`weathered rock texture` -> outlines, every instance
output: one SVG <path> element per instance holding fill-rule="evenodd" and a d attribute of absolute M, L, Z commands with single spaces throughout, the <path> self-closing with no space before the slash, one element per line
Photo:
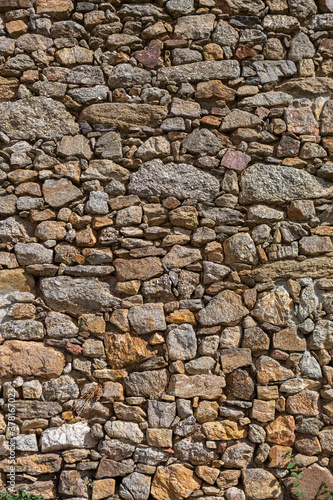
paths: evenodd
<path fill-rule="evenodd" d="M 286 453 L 292 452 L 303 474 L 307 500 L 319 497 L 318 487 L 324 482 L 333 487 L 333 278 L 333 1 L 323 0 L 0 0 L 0 489 L 6 487 L 11 444 L 16 448 L 16 489 L 43 495 L 46 500 L 179 500 L 187 498 L 214 500 L 264 500 L 297 498 L 296 490 L 285 474 Z M 10 398 L 16 396 L 16 419 L 11 421 Z"/>

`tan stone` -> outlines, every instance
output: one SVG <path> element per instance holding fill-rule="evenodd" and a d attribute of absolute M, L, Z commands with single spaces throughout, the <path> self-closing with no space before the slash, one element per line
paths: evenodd
<path fill-rule="evenodd" d="M 163 272 L 160 259 L 156 257 L 145 257 L 147 258 L 126 260 L 124 259 L 117 259 L 113 262 L 116 269 L 117 275 L 117 279 L 120 281 L 143 280 L 147 280 L 153 277 L 160 276 Z"/>
<path fill-rule="evenodd" d="M 216 481 L 219 475 L 220 471 L 219 469 L 213 467 L 203 466 L 198 466 L 195 471 L 197 476 L 209 484 L 213 485 Z"/>
<path fill-rule="evenodd" d="M 121 383 L 108 381 L 103 384 L 103 390 L 102 397 L 110 401 L 123 401 L 124 399 L 124 391 L 123 387 Z M 124 374 L 126 373 L 125 371 Z"/>
<path fill-rule="evenodd" d="M 187 229 L 195 229 L 198 224 L 198 214 L 196 208 L 191 206 L 182 206 L 173 210 L 169 213 L 169 217 L 170 221 L 173 226 L 181 227 Z"/>
<path fill-rule="evenodd" d="M 94 246 L 97 241 L 96 237 L 93 231 L 90 227 L 81 230 L 76 233 L 76 243 L 78 247 L 88 247 L 90 248 Z"/>
<path fill-rule="evenodd" d="M 15 467 L 17 473 L 22 473 L 35 475 L 48 474 L 54 473 L 59 471 L 61 467 L 62 463 L 62 458 L 57 454 L 32 454 L 34 455 L 22 456 L 16 457 Z M 8 459 L 0 461 L 0 472 L 10 472 L 10 464 Z"/>
<path fill-rule="evenodd" d="M 106 498 L 115 493 L 115 480 L 110 478 L 105 478 L 107 479 L 102 479 L 95 481 L 95 483 L 92 489 L 92 500 L 100 500 Z"/>
<path fill-rule="evenodd" d="M 219 99 L 225 101 L 234 101 L 236 92 L 235 90 L 230 88 L 225 85 L 219 80 L 210 80 L 212 81 L 198 83 L 197 87 L 197 91 L 195 97 L 197 101 L 205 101 L 211 99 L 217 100 Z"/>
<path fill-rule="evenodd" d="M 288 352 L 292 352 L 296 351 L 301 352 L 305 351 L 306 347 L 306 341 L 304 337 L 300 334 L 298 334 L 297 327 L 292 327 L 281 330 L 273 335 L 273 347 L 276 349 L 280 349 Z"/>
<path fill-rule="evenodd" d="M 151 428 L 146 430 L 146 438 L 149 446 L 161 448 L 172 448 L 172 430 L 170 429 L 157 429 Z"/>
<path fill-rule="evenodd" d="M 207 401 L 205 400 L 200 402 L 198 406 L 195 410 L 194 416 L 199 423 L 209 422 L 215 420 L 218 416 L 218 412 L 219 406 L 217 402 L 215 401 Z"/>
<path fill-rule="evenodd" d="M 173 323 L 177 324 L 188 323 L 192 325 L 196 325 L 196 320 L 194 315 L 190 310 L 186 309 L 181 309 L 183 310 L 177 310 L 171 313 L 165 318 L 167 323 Z"/>
<path fill-rule="evenodd" d="M 254 401 L 253 399 L 253 404 L 251 412 L 251 417 L 256 420 L 260 422 L 268 422 L 274 420 L 275 414 L 275 401 L 273 400 L 267 401 L 259 400 L 255 399 Z"/>
<path fill-rule="evenodd" d="M 231 348 L 227 349 L 223 349 L 221 352 L 221 363 L 223 371 L 226 374 L 230 373 L 239 368 L 248 366 L 252 364 L 251 350 L 247 348 Z"/>
<path fill-rule="evenodd" d="M 49 179 L 44 182 L 43 188 L 43 193 L 45 200 L 51 207 L 55 208 L 59 208 L 77 199 L 82 196 L 82 192 L 67 179 Z"/>
<path fill-rule="evenodd" d="M 85 120 L 89 123 L 113 124 L 126 131 L 129 127 L 134 126 L 145 127 L 143 126 L 158 127 L 162 121 L 168 115 L 168 108 L 165 106 L 159 106 L 144 104 L 112 103 L 104 103 L 102 104 L 94 104 L 86 108 L 82 113 L 79 120 Z"/>
<path fill-rule="evenodd" d="M 17 94 L 19 82 L 16 78 L 12 78 L 8 79 L 0 76 L 0 102 L 2 102 L 14 100 L 17 98 Z"/>
<path fill-rule="evenodd" d="M 5 269 L 7 270 L 0 270 L 0 290 L 13 289 L 18 290 L 22 292 L 30 292 L 34 289 L 35 283 L 34 278 L 30 275 L 26 274 L 23 269 L 15 269 L 11 270 Z"/>
<path fill-rule="evenodd" d="M 295 440 L 295 432 L 294 434 L 295 426 L 295 421 L 293 416 L 287 415 L 282 415 L 278 417 L 266 427 L 267 441 L 273 443 L 285 446 L 292 446 Z"/>
<path fill-rule="evenodd" d="M 30 376 L 46 378 L 59 377 L 63 370 L 65 363 L 64 355 L 60 352 L 50 347 L 45 346 L 39 342 L 30 342 L 15 340 L 5 341 L 0 347 L 0 373 L 2 377 Z"/>
<path fill-rule="evenodd" d="M 171 376 L 171 377 L 168 389 L 168 393 L 177 397 L 184 398 L 201 397 L 210 400 L 219 398 L 222 393 L 222 389 L 225 385 L 224 377 L 212 375 L 197 375 L 189 376 L 181 374 L 177 374 Z"/>
<path fill-rule="evenodd" d="M 229 420 L 223 420 L 225 421 L 207 422 L 203 424 L 203 431 L 205 434 L 207 439 L 215 441 L 222 440 L 228 440 L 241 439 L 246 437 L 246 430 L 240 427 L 236 422 Z"/>
<path fill-rule="evenodd" d="M 132 295 L 137 295 L 139 291 L 141 285 L 141 281 L 139 280 L 130 280 L 132 281 L 122 282 L 118 282 L 116 286 L 116 290 L 118 293 L 131 296 Z"/>
<path fill-rule="evenodd" d="M 263 282 L 279 279 L 286 279 L 290 278 L 295 279 L 300 278 L 305 276 L 313 278 L 328 278 L 333 277 L 333 259 L 330 257 L 318 257 L 316 258 L 310 258 L 303 261 L 286 260 L 267 264 L 256 268 L 251 271 L 245 271 L 244 274 L 250 274 L 256 281 Z"/>
<path fill-rule="evenodd" d="M 290 460 L 289 456 L 286 455 L 292 453 L 292 448 L 286 446 L 282 446 L 276 445 L 272 446 L 269 453 L 269 457 L 270 461 L 269 462 L 268 467 L 284 469 L 286 468 Z"/>
<path fill-rule="evenodd" d="M 294 377 L 294 373 L 291 370 L 284 367 L 277 361 L 267 356 L 261 356 L 257 362 L 257 379 L 259 383 L 265 385 L 271 382 L 277 382 L 287 380 Z"/>
<path fill-rule="evenodd" d="M 193 471 L 180 464 L 173 464 L 167 467 L 159 466 L 154 477 L 151 488 L 151 495 L 158 500 L 178 500 L 189 497 L 192 492 L 197 490 L 200 488 L 201 482 L 195 475 Z"/>
<path fill-rule="evenodd" d="M 6 24 L 6 29 L 11 37 L 15 38 L 27 33 L 28 29 L 29 29 L 27 25 L 24 21 L 20 20 L 15 20 L 7 23 Z"/>
<path fill-rule="evenodd" d="M 57 221 L 45 221 L 38 224 L 36 228 L 36 236 L 40 239 L 44 241 L 53 239 L 58 240 L 63 240 L 66 235 L 66 226 L 65 222 Z"/>
<path fill-rule="evenodd" d="M 319 394 L 314 391 L 305 390 L 303 391 L 288 397 L 286 406 L 287 412 L 293 415 L 316 416 L 319 414 L 318 406 L 318 402 Z"/>
<path fill-rule="evenodd" d="M 52 17 L 56 19 L 67 19 L 71 11 L 73 10 L 74 6 L 71 0 L 36 0 L 36 6 L 37 14 L 48 14 Z"/>
<path fill-rule="evenodd" d="M 280 484 L 273 474 L 263 469 L 256 468 L 254 469 L 246 469 L 242 471 L 243 481 L 247 500 L 264 500 L 280 498 L 281 493 L 282 493 Z"/>
<path fill-rule="evenodd" d="M 154 351 L 151 350 L 149 344 L 144 339 L 130 335 L 129 333 L 122 334 L 118 334 L 111 332 L 106 332 L 104 341 L 105 345 L 106 354 L 108 362 L 113 369 L 117 369 L 127 367 L 133 365 L 138 362 L 151 357 L 154 355 Z"/>
<path fill-rule="evenodd" d="M 86 314 L 85 314 L 79 317 L 79 324 L 80 330 L 89 332 L 90 333 L 94 335 L 104 333 L 105 331 L 105 323 L 104 319 L 102 315 Z"/>

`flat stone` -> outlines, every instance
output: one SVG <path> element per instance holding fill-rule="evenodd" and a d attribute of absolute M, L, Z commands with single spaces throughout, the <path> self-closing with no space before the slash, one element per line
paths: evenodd
<path fill-rule="evenodd" d="M 217 399 L 222 394 L 222 388 L 226 385 L 223 377 L 212 375 L 198 375 L 188 376 L 181 374 L 171 375 L 170 383 L 168 389 L 168 393 L 177 397 L 184 398 L 201 397 L 209 400 L 212 399 Z"/>
<path fill-rule="evenodd" d="M 94 104 L 88 107 L 81 113 L 80 120 L 84 120 L 93 124 L 97 123 L 104 124 L 115 125 L 122 130 L 128 130 L 129 127 L 134 126 L 145 127 L 143 126 L 154 127 L 158 127 L 168 114 L 168 110 L 166 106 L 160 106 L 144 104 L 112 103 L 105 103 L 101 104 Z"/>
<path fill-rule="evenodd" d="M 101 85 L 105 84 L 104 75 L 101 67 L 97 66 L 82 65 L 74 67 L 66 76 L 66 82 L 70 84 L 81 85 Z M 79 25 L 75 22 L 76 26 Z M 68 36 L 67 32 L 65 36 Z M 82 28 L 82 26 L 79 27 Z"/>
<path fill-rule="evenodd" d="M 240 203 L 249 204 L 264 203 L 273 204 L 289 202 L 295 199 L 314 199 L 322 197 L 330 196 L 331 188 L 329 184 L 306 172 L 292 167 L 279 166 L 260 164 L 254 164 L 246 169 L 240 181 L 241 190 L 240 197 Z"/>
<path fill-rule="evenodd" d="M 163 272 L 160 259 L 156 257 L 144 257 L 146 258 L 129 260 L 121 259 L 115 259 L 114 264 L 117 273 L 117 277 L 119 281 L 141 280 L 147 280 L 156 276 L 160 276 Z"/>
<path fill-rule="evenodd" d="M 96 446 L 96 441 L 90 433 L 90 429 L 88 423 L 84 421 L 81 421 L 74 424 L 64 424 L 60 427 L 47 429 L 43 431 L 41 438 L 41 446 L 42 452 L 56 451 L 59 450 L 75 448 L 82 448 L 89 449 Z"/>
<path fill-rule="evenodd" d="M 128 396 L 140 396 L 150 398 L 158 398 L 166 389 L 168 381 L 168 376 L 166 370 L 154 370 L 156 371 L 137 372 L 133 372 L 128 375 L 124 378 L 125 389 Z"/>
<path fill-rule="evenodd" d="M 45 302 L 55 311 L 78 315 L 81 313 L 94 312 L 99 312 L 104 309 L 110 308 L 119 303 L 119 299 L 115 298 L 110 292 L 109 284 L 100 281 L 96 278 L 72 278 L 65 276 L 59 276 L 54 278 L 45 278 L 41 280 L 41 289 Z"/>
<path fill-rule="evenodd" d="M 201 255 L 200 250 L 196 249 L 189 248 L 178 245 L 174 245 L 170 251 L 162 260 L 163 265 L 170 269 L 176 268 L 180 268 L 184 267 L 201 260 Z"/>
<path fill-rule="evenodd" d="M 108 435 L 112 438 L 125 439 L 137 444 L 141 443 L 144 436 L 137 423 L 126 422 L 119 420 L 110 421 L 105 424 L 105 429 Z"/>
<path fill-rule="evenodd" d="M 34 401 L 20 401 L 19 409 L 18 406 L 16 413 L 19 418 L 26 419 L 41 419 L 47 419 L 55 416 L 60 414 L 62 410 L 61 404 L 54 402 L 48 402 L 37 400 Z"/>
<path fill-rule="evenodd" d="M 252 362 L 251 351 L 249 348 L 234 348 L 232 347 L 227 349 L 223 349 L 220 356 L 222 368 L 224 373 L 228 374 L 239 368 L 245 367 L 251 365 Z"/>
<path fill-rule="evenodd" d="M 88 498 L 88 488 L 80 474 L 78 470 L 65 470 L 60 473 L 59 484 L 58 489 L 59 493 L 66 495 L 70 495 L 83 498 Z"/>
<path fill-rule="evenodd" d="M 207 306 L 198 313 L 199 322 L 204 326 L 212 326 L 220 324 L 222 325 L 231 326 L 237 325 L 242 318 L 249 312 L 248 309 L 243 306 L 240 296 L 231 291 L 227 290 L 217 295 L 209 302 Z"/>
<path fill-rule="evenodd" d="M 65 359 L 62 353 L 50 347 L 47 347 L 38 342 L 31 342 L 16 340 L 7 340 L 0 347 L 1 360 L 0 363 L 0 372 L 2 377 L 21 376 L 39 376 L 43 378 L 48 378 L 57 377 L 61 374 L 65 364 Z"/>
<path fill-rule="evenodd" d="M 319 414 L 318 405 L 319 394 L 317 392 L 308 390 L 303 391 L 288 397 L 286 405 L 287 412 L 293 415 L 316 416 Z"/>
<path fill-rule="evenodd" d="M 72 320 L 68 316 L 58 312 L 51 311 L 46 317 L 45 322 L 47 333 L 48 336 L 52 338 L 75 337 L 79 329 Z"/>
<path fill-rule="evenodd" d="M 43 193 L 45 200 L 50 206 L 54 208 L 58 208 L 63 206 L 77 199 L 82 196 L 80 189 L 73 185 L 72 182 L 66 179 L 62 179 L 58 180 L 54 179 L 47 179 L 43 185 Z"/>
<path fill-rule="evenodd" d="M 237 61 L 202 61 L 199 62 L 187 64 L 160 69 L 157 76 L 158 82 L 161 84 L 167 84 L 171 82 L 179 83 L 186 82 L 192 82 L 194 83 L 202 81 L 217 80 L 226 80 L 239 77 L 240 73 L 239 64 Z"/>
<path fill-rule="evenodd" d="M 18 456 L 16 460 L 16 471 L 19 473 L 24 473 L 34 475 L 51 474 L 59 471 L 61 467 L 62 463 L 62 458 L 57 454 L 31 454 L 26 456 Z M 8 459 L 0 461 L 0 472 L 10 473 L 10 464 Z"/>
<path fill-rule="evenodd" d="M 218 421 L 214 422 L 207 422 L 203 424 L 203 431 L 206 436 L 208 440 L 216 441 L 221 440 L 231 440 L 242 439 L 246 437 L 246 430 L 238 425 L 238 423 L 231 420 L 223 420 L 223 422 Z"/>
<path fill-rule="evenodd" d="M 303 352 L 306 348 L 306 341 L 304 337 L 300 334 L 298 334 L 297 327 L 290 327 L 273 334 L 273 348 L 289 352 Z"/>
<path fill-rule="evenodd" d="M 151 76 L 150 72 L 144 69 L 134 66 L 130 64 L 119 64 L 116 66 L 111 68 L 110 75 L 108 81 L 108 86 L 112 89 L 122 88 L 137 85 L 143 85 L 151 82 Z"/>
<path fill-rule="evenodd" d="M 44 336 L 43 324 L 41 322 L 33 320 L 19 320 L 17 321 L 8 321 L 0 326 L 0 334 L 2 338 L 10 340 L 12 339 L 23 340 L 41 340 Z"/>
<path fill-rule="evenodd" d="M 228 114 L 224 119 L 221 126 L 221 132 L 227 132 L 232 131 L 238 128 L 255 128 L 262 123 L 262 120 L 257 116 L 248 112 L 237 109 L 235 109 Z"/>
<path fill-rule="evenodd" d="M 138 171 L 132 174 L 128 188 L 130 193 L 138 195 L 142 197 L 155 196 L 160 196 L 164 197 L 173 196 L 180 200 L 188 198 L 193 198 L 199 201 L 213 201 L 219 190 L 218 180 L 210 174 L 202 171 L 190 165 L 169 163 L 164 165 L 161 160 L 157 159 L 146 163 L 140 167 Z"/>
<path fill-rule="evenodd" d="M 148 400 L 148 419 L 149 427 L 156 428 L 170 428 L 176 415 L 176 403 L 169 403 L 161 401 Z"/>
<path fill-rule="evenodd" d="M 40 138 L 56 140 L 61 139 L 64 134 L 71 135 L 78 133 L 78 124 L 74 122 L 74 117 L 68 113 L 65 107 L 62 103 L 46 97 L 30 97 L 30 98 L 19 100 L 13 103 L 9 102 L 0 103 L 0 129 L 13 140 L 35 140 Z"/>
<path fill-rule="evenodd" d="M 270 382 L 278 382 L 287 380 L 294 377 L 293 371 L 284 367 L 277 361 L 267 356 L 262 356 L 258 359 L 257 366 L 257 379 L 260 384 L 264 385 Z"/>
<path fill-rule="evenodd" d="M 20 265 L 40 264 L 51 263 L 53 262 L 53 251 L 44 247 L 45 246 L 35 243 L 17 243 L 14 248 L 17 259 Z"/>
<path fill-rule="evenodd" d="M 234 170 L 237 172 L 241 172 L 246 168 L 248 164 L 251 160 L 250 156 L 240 151 L 236 151 L 228 150 L 223 157 L 222 161 L 221 162 L 221 166 Z"/>

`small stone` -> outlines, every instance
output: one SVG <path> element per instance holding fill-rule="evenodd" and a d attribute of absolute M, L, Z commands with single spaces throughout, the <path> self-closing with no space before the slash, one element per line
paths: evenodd
<path fill-rule="evenodd" d="M 251 160 L 250 156 L 240 151 L 236 151 L 228 150 L 223 157 L 222 161 L 221 162 L 221 166 L 231 169 L 237 172 L 241 172 L 246 168 L 248 164 Z"/>
<path fill-rule="evenodd" d="M 216 399 L 222 394 L 222 389 L 225 385 L 224 378 L 212 375 L 198 375 L 188 376 L 181 374 L 171 375 L 170 383 L 168 389 L 168 393 L 177 397 L 184 398 L 201 397 L 209 400 L 212 399 Z"/>
<path fill-rule="evenodd" d="M 158 500 L 170 500 L 186 498 L 194 491 L 199 489 L 201 482 L 195 475 L 193 471 L 180 464 L 173 464 L 166 467 L 159 466 L 158 467 L 152 483 L 151 491 L 151 495 Z"/>
<path fill-rule="evenodd" d="M 188 324 L 184 323 L 177 328 L 172 330 L 168 335 L 166 341 L 170 361 L 171 360 L 185 360 L 192 359 L 195 357 L 197 349 L 197 342 L 195 333 L 192 326 Z"/>
<path fill-rule="evenodd" d="M 241 298 L 233 292 L 228 290 L 220 293 L 213 298 L 205 308 L 198 312 L 198 316 L 199 322 L 204 326 L 213 326 L 218 324 L 234 326 L 249 312 L 242 304 Z"/>
<path fill-rule="evenodd" d="M 133 372 L 127 375 L 124 379 L 125 388 L 128 396 L 140 396 L 150 398 L 158 398 L 166 389 L 168 381 L 168 376 L 166 370 L 154 370 L 156 371 L 138 372 Z"/>
<path fill-rule="evenodd" d="M 243 469 L 247 467 L 251 462 L 253 458 L 254 446 L 246 443 L 237 443 L 237 444 L 229 446 L 223 454 L 222 459 L 226 467 Z"/>
<path fill-rule="evenodd" d="M 207 439 L 215 441 L 222 440 L 228 440 L 241 439 L 246 437 L 246 430 L 240 427 L 236 422 L 229 420 L 225 420 L 222 422 L 207 422 L 203 424 L 203 431 L 205 434 Z"/>

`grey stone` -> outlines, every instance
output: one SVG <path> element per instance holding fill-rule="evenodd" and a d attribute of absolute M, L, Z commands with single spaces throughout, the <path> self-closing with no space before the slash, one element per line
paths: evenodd
<path fill-rule="evenodd" d="M 101 68 L 97 66 L 86 66 L 77 66 L 70 71 L 66 77 L 67 83 L 71 84 L 82 85 L 103 85 L 105 84 L 103 72 Z"/>
<path fill-rule="evenodd" d="M 108 92 L 108 87 L 104 85 L 97 85 L 91 88 L 77 88 L 68 90 L 68 95 L 77 102 L 84 105 L 88 105 L 105 101 L 107 100 Z"/>
<path fill-rule="evenodd" d="M 85 207 L 86 212 L 95 215 L 105 215 L 109 212 L 108 201 L 108 194 L 103 192 L 97 191 L 91 191 L 89 197 L 89 199 L 86 204 Z"/>
<path fill-rule="evenodd" d="M 177 39 L 186 39 L 197 40 L 202 39 L 209 38 L 213 30 L 215 18 L 215 16 L 211 14 L 203 14 L 199 16 L 196 15 L 180 17 L 177 21 L 174 28 L 174 37 Z"/>
<path fill-rule="evenodd" d="M 53 263 L 53 250 L 45 248 L 43 245 L 36 243 L 17 243 L 14 248 L 15 253 L 18 261 L 20 265 L 40 264 L 49 263 Z"/>
<path fill-rule="evenodd" d="M 206 261 L 204 261 L 203 264 L 204 272 L 203 279 L 203 283 L 205 284 L 209 284 L 217 282 L 222 280 L 231 272 L 230 268 L 224 265 L 218 264 L 214 262 Z"/>
<path fill-rule="evenodd" d="M 53 379 L 49 381 L 43 383 L 43 395 L 46 401 L 57 401 L 63 403 L 69 400 L 78 398 L 79 394 L 79 388 L 74 379 L 68 375 L 62 375 L 57 379 Z"/>
<path fill-rule="evenodd" d="M 148 500 L 150 491 L 150 487 L 151 479 L 149 476 L 142 474 L 138 472 L 134 472 L 126 477 L 122 479 L 119 489 L 119 494 L 122 499 L 127 500 Z"/>
<path fill-rule="evenodd" d="M 60 494 L 80 498 L 88 498 L 88 487 L 85 483 L 78 470 L 63 470 L 60 475 L 59 482 L 58 490 Z"/>
<path fill-rule="evenodd" d="M 142 442 L 144 436 L 137 423 L 127 422 L 119 420 L 109 421 L 105 424 L 105 430 L 110 437 L 119 439 L 123 438 L 132 442 L 138 444 Z"/>
<path fill-rule="evenodd" d="M 81 181 L 98 180 L 103 181 L 108 181 L 115 180 L 119 182 L 124 182 L 129 179 L 130 174 L 128 170 L 118 165 L 112 161 L 108 159 L 103 159 L 101 160 L 93 160 L 89 162 L 89 167 L 85 170 L 81 176 Z"/>
<path fill-rule="evenodd" d="M 315 15 L 317 11 L 317 6 L 314 0 L 288 0 L 289 7 L 291 15 L 303 20 L 311 16 L 318 17 L 320 16 L 315 16 Z M 311 23 L 313 17 L 310 22 Z"/>
<path fill-rule="evenodd" d="M 253 107 L 260 106 L 266 107 L 283 106 L 288 106 L 293 103 L 293 99 L 290 94 L 283 92 L 272 91 L 268 92 L 259 93 L 253 96 L 247 97 L 242 100 L 240 104 L 243 106 L 255 106 Z"/>
<path fill-rule="evenodd" d="M 224 243 L 225 261 L 227 265 L 233 265 L 239 263 L 248 264 L 252 265 L 258 263 L 258 258 L 255 245 L 251 237 L 248 233 L 238 233 L 226 239 Z"/>
<path fill-rule="evenodd" d="M 297 73 L 297 69 L 295 63 L 292 61 L 287 60 L 283 61 L 258 61 L 253 63 L 258 75 L 261 84 L 271 83 L 279 80 L 279 78 L 284 77 L 292 76 Z"/>
<path fill-rule="evenodd" d="M 38 400 L 34 401 L 20 401 L 16 408 L 16 416 L 20 418 L 27 419 L 31 419 L 38 418 L 47 419 L 55 416 L 60 414 L 62 410 L 62 406 L 58 403 L 54 402 L 46 402 Z"/>
<path fill-rule="evenodd" d="M 176 415 L 176 403 L 169 403 L 161 401 L 152 400 L 148 400 L 148 421 L 149 427 L 156 428 L 170 428 L 173 422 Z"/>
<path fill-rule="evenodd" d="M 249 430 L 248 437 L 251 442 L 259 444 L 260 443 L 264 443 L 266 439 L 266 432 L 264 428 L 257 424 L 250 424 L 249 426 Z"/>
<path fill-rule="evenodd" d="M 167 84 L 171 82 L 181 83 L 184 82 L 195 82 L 222 79 L 220 80 L 226 80 L 239 77 L 240 73 L 239 63 L 236 61 L 203 61 L 201 62 L 193 63 L 185 65 L 164 68 L 159 70 L 157 78 L 160 84 Z"/>
<path fill-rule="evenodd" d="M 118 439 L 112 439 L 108 438 L 105 440 L 100 442 L 98 446 L 98 451 L 102 454 L 113 460 L 119 461 L 128 458 L 132 456 L 135 450 L 135 445 Z"/>
<path fill-rule="evenodd" d="M 212 326 L 220 324 L 223 325 L 232 326 L 237 325 L 242 318 L 250 311 L 243 306 L 240 296 L 231 291 L 227 290 L 217 295 L 209 302 L 207 306 L 198 313 L 199 322 L 204 326 Z"/>
<path fill-rule="evenodd" d="M 121 137 L 119 133 L 113 132 L 112 131 L 105 134 L 98 138 L 96 144 L 95 149 L 95 153 L 101 156 L 101 158 L 108 159 L 116 161 L 120 161 L 122 158 L 122 148 Z"/>
<path fill-rule="evenodd" d="M 125 388 L 128 396 L 139 396 L 156 399 L 165 391 L 168 381 L 168 375 L 166 370 L 154 370 L 156 371 L 138 372 L 133 372 L 127 375 L 124 379 Z"/>
<path fill-rule="evenodd" d="M 200 52 L 198 51 L 186 48 L 181 48 L 177 49 L 173 49 L 173 63 L 176 67 L 178 65 L 194 63 L 202 60 L 202 56 Z"/>
<path fill-rule="evenodd" d="M 216 364 L 215 360 L 212 358 L 208 356 L 203 356 L 198 358 L 197 358 L 190 361 L 185 364 L 185 372 L 191 375 L 202 374 L 210 374 L 214 368 Z"/>
<path fill-rule="evenodd" d="M 288 58 L 293 61 L 299 61 L 305 58 L 311 59 L 315 54 L 316 50 L 309 38 L 305 33 L 301 32 L 296 35 L 296 36 L 292 38 L 288 55 Z"/>
<path fill-rule="evenodd" d="M 310 174 L 305 171 L 290 167 L 260 164 L 254 164 L 247 168 L 243 174 L 240 181 L 241 192 L 240 193 L 240 203 L 249 204 L 264 203 L 271 204 L 284 203 L 292 201 L 296 199 L 314 199 L 322 197 L 330 196 L 332 189 L 330 184 Z"/>
<path fill-rule="evenodd" d="M 194 0 L 168 0 L 166 3 L 166 8 L 169 13 L 175 18 L 180 17 L 180 16 L 190 14 L 194 9 Z"/>
<path fill-rule="evenodd" d="M 219 184 L 217 179 L 210 174 L 202 171 L 196 168 L 191 165 L 170 163 L 166 164 L 157 159 L 146 163 L 140 167 L 138 171 L 132 174 L 128 188 L 130 193 L 138 195 L 142 197 L 155 196 L 157 195 L 162 197 L 173 196 L 181 200 L 188 198 L 193 198 L 199 201 L 209 201 L 215 198 L 219 190 Z"/>
<path fill-rule="evenodd" d="M 137 151 L 135 156 L 145 161 L 146 161 L 167 156 L 170 154 L 170 143 L 165 137 L 161 136 L 162 137 L 151 137 L 140 146 Z"/>
<path fill-rule="evenodd" d="M 28 225 L 27 225 L 25 221 L 18 217 L 9 217 L 4 220 L 0 220 L 0 242 L 4 243 L 5 242 L 9 242 L 13 240 L 27 240 L 29 237 L 30 229 Z"/>
<path fill-rule="evenodd" d="M 212 41 L 220 45 L 234 48 L 238 41 L 239 36 L 237 30 L 232 27 L 227 21 L 219 20 L 212 36 Z"/>
<path fill-rule="evenodd" d="M 97 444 L 95 439 L 91 435 L 89 426 L 86 421 L 82 421 L 72 424 L 64 424 L 60 427 L 47 429 L 43 431 L 41 438 L 41 448 L 43 453 L 52 451 L 75 448 L 82 448 L 87 449 L 94 448 Z"/>
<path fill-rule="evenodd" d="M 7 196 L 2 196 L 0 199 L 0 216 L 7 216 L 14 215 L 16 211 L 18 198 L 14 195 L 5 195 Z"/>
<path fill-rule="evenodd" d="M 75 121 L 73 116 L 68 112 L 63 104 L 50 98 L 42 97 L 33 97 L 13 102 L 8 102 L 0 103 L 0 130 L 13 140 L 35 140 L 40 138 L 56 140 L 61 139 L 63 135 L 75 135 L 79 130 L 78 125 Z"/>
<path fill-rule="evenodd" d="M 31 452 L 38 451 L 37 439 L 35 434 L 30 434 L 28 435 L 19 435 L 11 439 L 11 444 L 14 444 L 15 448 L 16 451 Z"/>
<path fill-rule="evenodd" d="M 212 155 L 216 155 L 222 147 L 220 142 L 216 136 L 210 130 L 206 129 L 197 129 L 187 136 L 183 142 L 183 147 L 191 154 L 199 154 L 203 155 L 205 154 Z"/>
<path fill-rule="evenodd" d="M 129 310 L 128 317 L 131 326 L 136 333 L 141 334 L 145 334 L 157 331 L 162 331 L 166 329 L 166 325 L 163 306 L 162 304 L 143 304 L 145 305 L 131 307 Z"/>
<path fill-rule="evenodd" d="M 322 377 L 322 373 L 321 368 L 318 362 L 314 356 L 308 351 L 306 351 L 303 355 L 301 361 L 300 359 L 299 365 L 302 375 L 311 378 L 318 379 Z"/>
<path fill-rule="evenodd" d="M 192 359 L 196 356 L 197 346 L 197 341 L 195 332 L 192 326 L 185 323 L 180 325 L 176 328 L 170 331 L 167 336 L 166 343 L 170 360 L 187 360 Z"/>
<path fill-rule="evenodd" d="M 39 340 L 43 339 L 44 335 L 43 325 L 41 322 L 33 320 L 19 320 L 15 321 L 9 321 L 0 326 L 0 334 L 2 338 L 9 340 L 9 339 L 28 340 Z"/>
<path fill-rule="evenodd" d="M 128 87 L 135 85 L 143 85 L 151 82 L 151 75 L 149 71 L 137 67 L 130 64 L 120 64 L 114 67 L 113 67 L 108 80 L 108 86 L 112 89 Z"/>
<path fill-rule="evenodd" d="M 226 467 L 242 469 L 246 468 L 251 462 L 253 458 L 254 449 L 254 445 L 250 445 L 246 443 L 238 443 L 228 447 L 221 457 Z"/>
<path fill-rule="evenodd" d="M 309 347 L 314 350 L 327 349 L 333 349 L 333 322 L 328 320 L 319 320 L 315 325 L 313 332 L 311 336 Z"/>
<path fill-rule="evenodd" d="M 237 210 L 232 209 L 228 208 L 212 207 L 208 205 L 204 204 L 199 205 L 200 212 L 199 212 L 201 216 L 207 218 L 211 219 L 218 225 L 238 225 L 243 223 L 244 217 L 243 213 Z"/>
<path fill-rule="evenodd" d="M 64 276 L 59 276 L 54 278 L 45 278 L 41 280 L 41 291 L 45 301 L 53 310 L 66 313 L 77 315 L 81 313 L 94 312 L 99 312 L 104 309 L 107 309 L 116 305 L 121 301 L 115 297 L 110 293 L 110 289 L 108 284 L 100 281 L 95 278 L 72 278 Z"/>
<path fill-rule="evenodd" d="M 134 461 L 136 462 L 154 466 L 166 462 L 169 458 L 169 453 L 159 449 L 148 447 L 139 446 L 136 447 L 134 455 Z"/>
<path fill-rule="evenodd" d="M 46 317 L 45 322 L 46 327 L 47 331 L 47 335 L 52 338 L 75 337 L 78 331 L 78 327 L 75 324 L 71 319 L 71 318 L 64 314 L 58 312 L 50 311 Z"/>
<path fill-rule="evenodd" d="M 240 127 L 243 128 L 255 128 L 262 123 L 262 120 L 257 116 L 248 112 L 237 109 L 235 109 L 225 117 L 223 121 L 220 129 L 224 132 L 232 131 Z"/>

